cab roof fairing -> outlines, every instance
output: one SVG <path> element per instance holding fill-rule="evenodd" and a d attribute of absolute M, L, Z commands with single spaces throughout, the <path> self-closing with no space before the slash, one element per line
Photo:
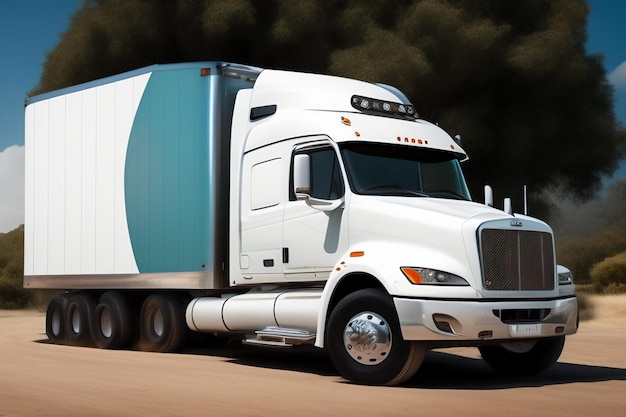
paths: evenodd
<path fill-rule="evenodd" d="M 259 108 L 267 106 L 276 106 L 276 112 L 285 115 L 284 111 L 295 110 L 303 110 L 308 112 L 307 117 L 325 119 L 324 113 L 339 112 L 337 123 L 344 117 L 350 121 L 352 132 L 344 129 L 346 133 L 331 137 L 337 142 L 356 141 L 369 141 L 433 149 L 453 153 L 461 162 L 469 159 L 462 147 L 446 132 L 436 125 L 421 119 L 403 119 L 379 116 L 375 118 L 368 112 L 359 112 L 352 104 L 352 98 L 356 95 L 394 103 L 404 103 L 406 99 L 396 95 L 388 88 L 362 81 L 333 76 L 274 70 L 263 70 L 259 75 L 254 85 L 250 104 L 250 108 Z"/>
<path fill-rule="evenodd" d="M 400 102 L 400 98 L 388 90 L 380 86 L 362 81 L 334 76 L 275 70 L 263 70 L 259 75 L 254 85 L 251 103 L 251 107 L 261 107 L 275 104 L 280 109 L 297 109 L 354 112 L 351 102 L 352 95 L 356 95 L 394 102 Z"/>

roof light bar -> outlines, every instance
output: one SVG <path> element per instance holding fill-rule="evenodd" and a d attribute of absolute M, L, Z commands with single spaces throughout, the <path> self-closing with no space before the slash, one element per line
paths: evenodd
<path fill-rule="evenodd" d="M 375 99 L 357 95 L 353 95 L 351 99 L 351 105 L 356 109 L 365 112 L 377 114 L 405 117 L 410 118 L 417 118 L 418 115 L 413 105 L 409 104 L 405 104 Z"/>

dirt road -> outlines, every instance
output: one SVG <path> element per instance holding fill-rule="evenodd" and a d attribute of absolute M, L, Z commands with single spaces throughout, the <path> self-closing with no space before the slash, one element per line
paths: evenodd
<path fill-rule="evenodd" d="M 338 376 L 325 352 L 313 349 L 270 350 L 253 347 L 187 348 L 183 353 L 167 354 L 62 346 L 47 343 L 45 335 L 45 316 L 41 313 L 26 311 L 0 311 L 0 416 L 317 416 L 453 416 L 624 416 L 626 411 L 626 296 L 591 300 L 596 307 L 596 319 L 584 323 L 577 335 L 569 337 L 559 362 L 543 375 L 531 377 L 504 377 L 495 373 L 481 361 L 476 349 L 458 349 L 430 352 L 420 370 L 411 380 L 399 387 L 369 387 L 350 384 Z"/>

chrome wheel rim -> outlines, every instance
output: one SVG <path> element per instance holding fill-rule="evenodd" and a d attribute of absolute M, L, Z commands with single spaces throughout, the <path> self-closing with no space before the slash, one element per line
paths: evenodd
<path fill-rule="evenodd" d="M 363 365 L 377 365 L 383 362 L 388 356 L 392 346 L 392 341 L 391 330 L 385 319 L 375 313 L 369 312 L 362 312 L 352 317 L 349 321 L 344 329 L 343 340 L 345 350 L 352 359 Z"/>
<path fill-rule="evenodd" d="M 71 322 L 72 330 L 74 334 L 78 334 L 81 332 L 82 326 L 80 314 L 78 311 L 78 309 L 74 309 L 71 313 Z"/>
<path fill-rule="evenodd" d="M 107 339 L 111 337 L 113 333 L 111 317 L 111 314 L 108 308 L 104 308 L 102 311 L 100 319 L 101 331 L 103 335 Z"/>
<path fill-rule="evenodd" d="M 61 330 L 61 320 L 62 322 L 61 314 L 59 311 L 55 310 L 52 314 L 51 321 L 51 326 L 52 334 L 55 336 L 60 336 Z"/>
<path fill-rule="evenodd" d="M 164 320 L 162 311 L 159 309 L 154 313 L 153 320 L 153 330 L 155 335 L 159 337 L 163 336 L 165 329 Z"/>

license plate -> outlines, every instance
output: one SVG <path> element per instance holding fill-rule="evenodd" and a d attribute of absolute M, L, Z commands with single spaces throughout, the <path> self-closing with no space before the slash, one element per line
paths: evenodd
<path fill-rule="evenodd" d="M 539 336 L 542 334 L 541 330 L 541 324 L 517 324 L 515 325 L 509 325 L 509 335 L 512 337 L 526 337 Z"/>

